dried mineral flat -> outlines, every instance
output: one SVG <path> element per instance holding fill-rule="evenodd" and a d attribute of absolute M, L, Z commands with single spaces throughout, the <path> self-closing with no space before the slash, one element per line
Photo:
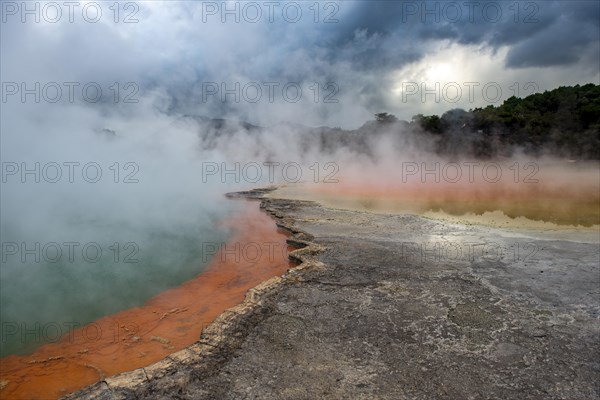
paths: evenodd
<path fill-rule="evenodd" d="M 307 246 L 290 254 L 304 263 L 252 297 L 255 311 L 238 318 L 234 329 L 230 322 L 224 324 L 225 337 L 235 338 L 216 343 L 215 352 L 207 356 L 211 362 L 180 366 L 177 370 L 144 383 L 112 390 L 98 384 L 95 397 L 111 394 L 117 398 L 137 396 L 150 399 L 282 399 L 595 399 L 600 398 L 599 372 L 600 346 L 597 323 L 600 309 L 600 277 L 598 242 L 536 236 L 483 225 L 467 224 L 407 214 L 391 214 L 328 208 L 315 202 L 278 198 L 278 192 L 260 193 L 262 207 L 272 214 L 277 224 L 293 233 L 289 241 Z"/>

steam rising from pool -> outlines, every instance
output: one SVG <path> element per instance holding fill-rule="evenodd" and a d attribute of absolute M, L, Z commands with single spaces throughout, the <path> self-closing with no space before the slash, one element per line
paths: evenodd
<path fill-rule="evenodd" d="M 204 119 L 169 113 L 169 99 L 160 93 L 147 93 L 135 107 L 123 108 L 52 104 L 7 104 L 2 124 L 2 158 L 3 162 L 1 295 L 2 356 L 29 351 L 53 337 L 42 329 L 56 323 L 63 329 L 78 326 L 123 309 L 139 305 L 161 291 L 180 284 L 198 274 L 208 261 L 202 254 L 203 243 L 225 242 L 231 232 L 217 225 L 236 205 L 223 199 L 225 192 L 291 181 L 280 169 L 284 163 L 297 163 L 302 175 L 293 181 L 310 182 L 319 193 L 353 196 L 364 202 L 387 202 L 407 212 L 443 211 L 453 214 L 501 210 L 510 217 L 539 218 L 560 224 L 592 226 L 598 224 L 599 180 L 597 163 L 573 163 L 544 156 L 536 159 L 520 155 L 485 161 L 433 155 L 430 138 L 410 132 L 383 132 L 349 144 L 342 141 L 325 144 L 318 137 L 307 133 L 305 128 L 282 125 L 249 132 L 242 124 L 229 123 L 226 132 L 217 129 Z M 208 165 L 231 169 L 251 163 L 280 163 L 273 177 L 264 174 L 251 182 L 240 173 L 203 175 Z M 472 181 L 467 163 L 479 163 Z M 461 178 L 456 180 L 456 164 L 461 168 Z M 63 257 L 53 262 L 60 250 Z M 502 176 L 496 181 L 498 167 Z"/>

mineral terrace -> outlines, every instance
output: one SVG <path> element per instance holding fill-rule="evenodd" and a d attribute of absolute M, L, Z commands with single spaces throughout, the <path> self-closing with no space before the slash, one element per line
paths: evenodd
<path fill-rule="evenodd" d="M 236 195 L 260 200 L 262 209 L 271 214 L 279 227 L 292 233 L 288 242 L 300 248 L 289 255 L 301 264 L 280 278 L 274 278 L 251 290 L 242 304 L 226 312 L 203 332 L 197 343 L 149 367 L 110 377 L 67 398 L 98 399 L 391 399 L 600 399 L 600 344 L 598 319 L 600 306 L 599 242 L 564 240 L 481 226 L 458 224 L 411 215 L 389 215 L 326 208 L 313 202 L 278 199 L 276 191 L 266 198 L 264 189 Z"/>

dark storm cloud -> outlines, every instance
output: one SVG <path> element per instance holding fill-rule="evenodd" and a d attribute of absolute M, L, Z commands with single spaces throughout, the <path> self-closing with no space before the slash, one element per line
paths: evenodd
<path fill-rule="evenodd" d="M 565 32 L 558 32 L 546 31 L 534 36 L 528 40 L 518 44 L 511 48 L 507 56 L 506 62 L 509 67 L 537 67 L 565 65 L 573 64 L 577 62 L 589 44 L 589 33 L 582 30 L 573 30 L 568 34 Z"/>
<path fill-rule="evenodd" d="M 510 68 L 568 65 L 576 63 L 585 51 L 597 51 L 600 38 L 600 3 L 593 1 L 556 1 L 502 2 L 494 1 L 460 2 L 369 1 L 365 2 L 350 2 L 352 9 L 340 22 L 333 34 L 336 38 L 331 42 L 336 45 L 329 48 L 331 59 L 341 59 L 355 62 L 357 68 L 396 68 L 419 59 L 428 53 L 433 42 L 443 40 L 468 45 L 480 45 L 489 47 L 495 51 L 504 46 L 510 47 L 505 64 Z M 371 46 L 362 50 L 356 32 L 363 32 L 362 43 L 370 42 Z"/>
<path fill-rule="evenodd" d="M 538 67 L 568 65 L 576 63 L 588 50 L 596 54 L 595 59 L 600 58 L 599 48 L 600 40 L 600 2 L 573 2 L 561 4 L 560 13 L 551 26 L 538 32 L 512 47 L 507 56 L 506 64 L 510 67 Z"/>
<path fill-rule="evenodd" d="M 2 55 L 0 59 L 4 81 L 64 81 L 99 82 L 108 88 L 114 82 L 135 82 L 140 88 L 140 97 L 152 91 L 165 96 L 160 108 L 168 111 L 224 117 L 229 114 L 258 124 L 276 117 L 281 120 L 306 119 L 306 115 L 315 117 L 319 124 L 347 122 L 350 127 L 361 123 L 379 109 L 400 109 L 397 87 L 402 79 L 423 80 L 425 70 L 448 60 L 435 56 L 450 48 L 457 51 L 455 79 L 486 82 L 501 76 L 523 83 L 533 80 L 529 67 L 556 67 L 544 70 L 544 90 L 565 84 L 565 74 L 572 76 L 584 71 L 575 83 L 585 83 L 597 79 L 599 35 L 599 3 L 595 1 L 454 1 L 328 1 L 319 3 L 321 12 L 318 24 L 314 20 L 314 2 L 297 2 L 303 6 L 304 17 L 296 24 L 281 17 L 281 2 L 273 24 L 266 20 L 266 6 L 261 22 L 234 21 L 230 15 L 225 23 L 220 15 L 211 15 L 205 22 L 201 2 L 177 1 L 140 2 L 139 24 L 116 24 L 112 22 L 109 3 L 105 3 L 106 19 L 92 24 L 79 19 L 72 23 L 21 23 L 21 15 L 9 16 L 8 23 L 2 23 Z M 290 81 L 304 86 L 303 102 L 293 103 L 282 100 L 281 89 L 273 102 L 265 96 L 257 103 L 245 101 L 224 101 L 216 94 L 207 103 L 203 84 L 209 82 L 226 83 L 230 89 L 235 82 L 276 82 L 282 87 Z M 323 89 L 329 81 L 339 85 L 338 103 L 326 105 L 312 100 L 315 82 Z M 326 8 L 327 3 L 339 6 L 333 23 L 323 23 L 323 17 L 335 7 Z M 483 67 L 490 57 L 494 58 L 493 64 Z M 503 14 L 495 21 L 498 6 Z M 461 15 L 453 21 L 457 7 Z M 461 51 L 470 54 L 461 58 Z"/>

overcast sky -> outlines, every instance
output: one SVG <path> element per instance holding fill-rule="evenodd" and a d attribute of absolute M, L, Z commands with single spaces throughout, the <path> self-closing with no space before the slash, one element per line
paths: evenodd
<path fill-rule="evenodd" d="M 372 118 L 373 112 L 388 111 L 406 120 L 416 113 L 432 114 L 458 107 L 466 109 L 500 103 L 513 94 L 521 96 L 566 85 L 600 83 L 600 1 L 561 1 L 497 2 L 481 0 L 474 2 L 335 1 L 309 2 L 170 2 L 162 1 L 119 3 L 117 8 L 113 2 L 78 2 L 71 9 L 63 3 L 2 2 L 2 59 L 3 106 L 20 97 L 7 94 L 6 82 L 33 84 L 55 82 L 65 89 L 59 102 L 68 101 L 66 82 L 79 82 L 74 101 L 81 101 L 80 86 L 96 81 L 103 90 L 101 104 L 113 103 L 114 82 L 118 82 L 120 99 L 129 94 L 132 100 L 150 96 L 159 111 L 239 119 L 266 126 L 286 121 L 311 125 L 355 127 Z M 223 88 L 230 92 L 222 98 Z"/>

